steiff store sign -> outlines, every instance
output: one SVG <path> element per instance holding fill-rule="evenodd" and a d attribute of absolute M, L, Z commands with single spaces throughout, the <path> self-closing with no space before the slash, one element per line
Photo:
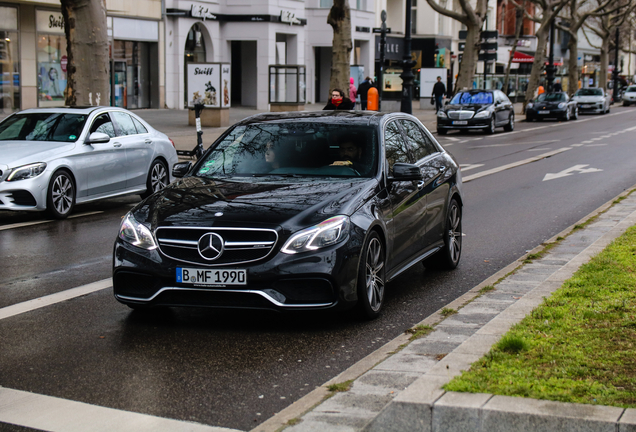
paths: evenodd
<path fill-rule="evenodd" d="M 38 32 L 50 33 L 57 34 L 64 34 L 64 21 L 63 16 L 61 12 L 48 11 L 44 10 L 36 10 L 36 28 Z"/>
<path fill-rule="evenodd" d="M 195 100 L 200 100 L 206 107 L 215 108 L 229 108 L 231 105 L 231 68 L 229 63 L 201 63 L 197 64 L 188 64 L 187 71 L 187 83 L 188 105 L 193 107 Z"/>

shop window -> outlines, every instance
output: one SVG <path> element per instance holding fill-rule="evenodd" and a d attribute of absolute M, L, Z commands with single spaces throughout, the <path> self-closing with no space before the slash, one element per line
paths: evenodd
<path fill-rule="evenodd" d="M 40 106 L 63 106 L 65 101 L 64 93 L 67 81 L 66 70 L 66 40 L 64 35 L 38 35 L 38 42 L 37 58 L 38 70 L 38 98 L 40 102 Z"/>
<path fill-rule="evenodd" d="M 18 48 L 18 33 L 9 31 L 0 31 L 0 70 L 1 74 L 0 89 L 0 108 L 5 114 L 20 109 L 20 82 Z"/>

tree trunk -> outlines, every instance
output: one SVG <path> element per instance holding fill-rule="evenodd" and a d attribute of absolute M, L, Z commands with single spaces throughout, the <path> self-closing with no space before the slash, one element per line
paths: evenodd
<path fill-rule="evenodd" d="M 598 80 L 596 87 L 603 88 L 606 93 L 607 91 L 607 79 L 608 75 L 609 53 L 609 49 L 611 36 L 611 32 L 608 32 L 603 36 L 602 41 L 600 56 L 600 72 Z"/>
<path fill-rule="evenodd" d="M 522 4 L 522 9 L 517 9 L 516 13 L 515 30 L 515 36 L 512 48 L 510 52 L 510 56 L 508 62 L 505 75 L 504 82 L 503 92 L 508 94 L 509 80 L 511 65 L 517 45 L 521 32 L 523 25 L 524 13 L 526 8 L 526 4 L 525 0 L 524 0 Z M 518 12 L 521 11 L 521 13 Z"/>
<path fill-rule="evenodd" d="M 543 70 L 545 62 L 545 55 L 547 42 L 549 31 L 549 25 L 541 23 L 543 24 L 537 32 L 537 48 L 529 80 L 524 103 L 524 113 L 525 111 L 525 106 L 534 99 L 534 91 L 538 88 L 539 80 Z"/>
<path fill-rule="evenodd" d="M 109 105 L 109 73 L 108 66 L 109 56 L 105 0 L 61 0 L 64 27 L 67 41 L 67 86 L 65 92 L 66 106 L 86 106 Z"/>
<path fill-rule="evenodd" d="M 480 45 L 480 30 L 481 24 L 470 23 L 472 24 L 467 25 L 467 34 L 466 43 L 460 67 L 457 81 L 455 87 L 456 92 L 465 89 L 471 89 L 476 67 Z"/>
<path fill-rule="evenodd" d="M 329 13 L 327 21 L 333 29 L 332 60 L 329 95 L 334 88 L 339 88 L 344 92 L 346 97 L 349 97 L 350 57 L 352 46 L 350 8 L 347 0 L 335 0 Z"/>
<path fill-rule="evenodd" d="M 579 74 L 578 65 L 578 36 L 570 33 L 570 38 L 568 44 L 569 53 L 568 68 L 568 95 L 571 97 L 578 89 Z"/>

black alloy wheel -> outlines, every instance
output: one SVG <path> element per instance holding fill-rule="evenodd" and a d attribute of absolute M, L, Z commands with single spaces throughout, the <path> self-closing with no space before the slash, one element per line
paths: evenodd
<path fill-rule="evenodd" d="M 358 299 L 360 311 L 365 318 L 370 319 L 374 319 L 379 316 L 383 306 L 385 290 L 385 276 L 386 272 L 385 263 L 385 254 L 384 247 L 376 231 L 370 233 L 362 250 L 358 275 Z"/>
<path fill-rule="evenodd" d="M 570 112 L 569 108 L 567 108 L 565 114 L 563 116 L 563 121 L 569 121 L 570 119 Z"/>
<path fill-rule="evenodd" d="M 68 217 L 74 208 L 75 202 L 75 188 L 72 177 L 68 171 L 64 170 L 59 170 L 53 176 L 49 184 L 47 196 L 47 206 L 46 211 L 49 216 L 55 219 L 64 219 Z"/>
<path fill-rule="evenodd" d="M 514 130 L 514 114 L 515 113 L 511 112 L 508 123 L 505 125 L 504 126 L 504 131 L 510 132 Z"/>
<path fill-rule="evenodd" d="M 147 191 L 141 194 L 141 198 L 144 199 L 156 192 L 165 188 L 169 184 L 169 180 L 168 169 L 163 161 L 158 159 L 153 162 L 149 171 L 146 185 Z"/>
<path fill-rule="evenodd" d="M 459 263 L 461 257 L 462 243 L 462 210 L 457 200 L 453 198 L 450 203 L 446 223 L 443 234 L 444 238 L 444 246 L 432 256 L 424 261 L 423 263 L 427 268 L 451 270 L 456 268 Z"/>
<path fill-rule="evenodd" d="M 578 106 L 575 106 L 573 112 L 572 118 L 573 120 L 577 120 L 578 118 Z"/>
<path fill-rule="evenodd" d="M 493 114 L 490 121 L 489 126 L 484 129 L 484 132 L 487 134 L 494 134 L 495 132 L 496 127 L 495 118 L 495 114 Z"/>

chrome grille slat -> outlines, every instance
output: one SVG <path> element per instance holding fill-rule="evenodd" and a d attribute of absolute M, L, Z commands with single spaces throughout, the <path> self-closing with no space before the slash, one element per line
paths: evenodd
<path fill-rule="evenodd" d="M 278 239 L 278 233 L 273 229 L 216 227 L 160 227 L 155 232 L 160 252 L 166 256 L 181 262 L 211 267 L 241 264 L 262 260 L 271 253 Z M 224 250 L 221 256 L 213 261 L 203 258 L 200 254 L 198 245 L 200 237 L 208 233 L 215 233 L 222 237 L 224 245 Z"/>
<path fill-rule="evenodd" d="M 465 120 L 470 119 L 474 116 L 474 111 L 468 110 L 460 110 L 458 111 L 448 111 L 447 116 L 452 119 Z"/>

